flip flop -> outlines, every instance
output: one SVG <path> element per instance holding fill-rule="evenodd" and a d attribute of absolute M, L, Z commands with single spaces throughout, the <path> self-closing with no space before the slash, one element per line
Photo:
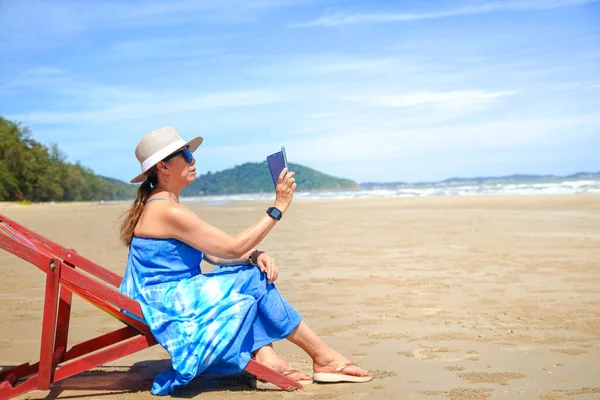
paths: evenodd
<path fill-rule="evenodd" d="M 372 375 L 368 376 L 357 376 L 348 374 L 342 371 L 351 366 L 358 366 L 353 363 L 346 363 L 335 369 L 335 371 L 330 373 L 324 372 L 315 372 L 313 375 L 313 379 L 315 382 L 328 383 L 351 382 L 359 383 L 371 381 L 374 377 Z"/>
<path fill-rule="evenodd" d="M 257 379 L 257 378 L 253 377 L 251 384 L 255 389 L 262 390 L 284 390 L 270 382 Z M 286 370 L 281 373 L 282 375 L 287 376 L 300 372 L 300 371 L 293 369 L 289 369 L 291 370 Z M 303 385 L 312 384 L 314 380 L 311 379 L 307 380 L 299 380 L 295 381 Z"/>

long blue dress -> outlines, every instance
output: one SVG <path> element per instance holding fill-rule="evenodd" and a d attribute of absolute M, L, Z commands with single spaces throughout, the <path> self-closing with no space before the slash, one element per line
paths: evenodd
<path fill-rule="evenodd" d="M 159 239 L 132 237 L 126 271 L 119 291 L 139 302 L 146 322 L 158 342 L 170 353 L 173 368 L 156 375 L 151 394 L 164 395 L 172 393 L 176 387 L 187 384 L 196 376 L 204 372 L 223 374 L 237 373 L 243 370 L 251 358 L 251 353 L 263 346 L 286 337 L 299 325 L 302 316 L 281 295 L 273 284 L 267 284 L 266 274 L 253 265 L 221 266 L 206 274 L 201 274 L 200 263 L 204 257 L 202 252 L 176 239 Z"/>

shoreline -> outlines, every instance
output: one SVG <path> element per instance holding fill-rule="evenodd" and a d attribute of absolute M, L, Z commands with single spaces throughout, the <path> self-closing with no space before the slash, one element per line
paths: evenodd
<path fill-rule="evenodd" d="M 508 200 L 533 198 L 537 199 L 548 198 L 575 198 L 600 197 L 600 193 L 572 193 L 568 194 L 491 194 L 469 195 L 445 195 L 417 196 L 363 197 L 333 198 L 294 198 L 293 203 L 302 202 L 316 202 L 321 201 L 325 202 L 348 201 L 383 201 L 396 199 L 401 200 L 434 199 L 464 199 L 491 198 L 504 199 Z M 126 200 L 90 201 L 78 201 L 72 202 L 64 201 L 38 202 L 23 204 L 17 201 L 0 201 L 0 207 L 38 207 L 80 205 L 96 205 L 101 206 L 131 204 L 135 199 L 130 199 Z M 258 203 L 271 201 L 275 198 L 273 193 L 272 198 L 233 199 L 227 202 L 216 204 L 219 200 L 214 200 L 210 198 L 190 197 L 181 197 L 180 202 L 190 204 L 215 203 L 210 206 L 214 206 L 241 203 Z M 241 195 L 230 195 L 233 196 L 243 196 Z"/>

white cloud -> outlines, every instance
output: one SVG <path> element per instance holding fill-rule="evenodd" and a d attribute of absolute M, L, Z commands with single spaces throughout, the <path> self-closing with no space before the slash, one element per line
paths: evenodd
<path fill-rule="evenodd" d="M 491 149 L 497 150 L 519 148 L 525 146 L 539 147 L 540 143 L 555 145 L 560 142 L 575 129 L 600 123 L 600 115 L 584 115 L 573 117 L 530 119 L 492 120 L 481 123 L 446 125 L 380 132 L 375 129 L 363 129 L 339 135 L 314 139 L 292 141 L 286 144 L 289 160 L 293 157 L 309 165 L 325 161 L 334 162 L 355 161 L 360 164 L 364 164 L 364 160 L 379 160 L 440 153 L 469 154 L 480 150 Z"/>
<path fill-rule="evenodd" d="M 67 71 L 55 67 L 44 65 L 40 65 L 28 69 L 22 70 L 16 73 L 8 74 L 9 79 L 0 79 L 0 97 L 4 95 L 9 95 L 21 92 L 30 89 L 38 89 L 53 86 L 57 87 L 65 84 L 67 80 Z"/>
<path fill-rule="evenodd" d="M 314 119 L 318 119 L 329 118 L 335 115 L 336 114 L 330 113 L 316 113 L 311 115 L 310 114 L 309 118 Z"/>
<path fill-rule="evenodd" d="M 124 28 L 128 30 L 147 27 L 160 28 L 204 24 L 218 25 L 223 24 L 228 25 L 255 20 L 263 14 L 276 10 L 314 2 L 316 0 L 263 0 L 257 1 L 235 0 L 190 0 L 125 2 L 119 1 L 102 1 L 101 6 L 96 2 L 48 0 L 30 0 L 26 1 L 4 1 L 0 7 L 0 52 L 20 53 L 24 47 L 30 53 L 52 49 L 62 46 L 74 37 L 80 36 L 90 31 L 117 29 Z"/>
<path fill-rule="evenodd" d="M 194 96 L 177 96 L 171 93 L 168 99 L 164 98 L 154 101 L 136 101 L 124 103 L 111 107 L 88 111 L 56 112 L 49 111 L 28 113 L 8 116 L 8 119 L 37 124 L 80 124 L 99 125 L 128 120 L 138 120 L 152 118 L 159 116 L 171 116 L 177 114 L 201 110 L 237 107 L 257 106 L 274 103 L 280 100 L 279 95 L 273 92 L 259 91 L 244 91 L 242 92 L 220 92 L 210 93 Z"/>
<path fill-rule="evenodd" d="M 364 73 L 377 74 L 384 74 L 392 72 L 397 72 L 406 61 L 396 57 L 390 57 L 384 58 L 367 55 L 361 57 L 356 55 L 350 56 L 344 54 L 320 53 L 302 54 L 289 55 L 283 59 L 281 57 L 264 59 L 259 63 L 249 68 L 249 70 L 252 74 L 260 76 L 294 78 L 300 76 L 310 78 L 317 76 L 340 76 L 346 74 L 360 74 Z"/>
<path fill-rule="evenodd" d="M 117 42 L 109 48 L 104 56 L 113 57 L 120 59 L 141 58 L 165 59 L 200 58 L 217 54 L 213 47 L 208 45 L 213 38 L 205 36 L 182 36 L 178 37 L 148 37 L 141 39 Z"/>
<path fill-rule="evenodd" d="M 345 61 L 341 60 L 337 62 L 328 62 L 304 65 L 303 70 L 308 73 L 321 74 L 331 73 L 350 72 L 375 71 L 388 70 L 394 66 L 394 60 L 390 59 L 371 59 L 369 60 L 347 60 Z"/>
<path fill-rule="evenodd" d="M 62 69 L 50 66 L 44 65 L 40 65 L 31 68 L 25 72 L 27 73 L 25 74 L 41 76 L 54 75 L 60 75 L 65 73 L 66 71 Z"/>
<path fill-rule="evenodd" d="M 352 131 L 324 134 L 317 138 L 311 137 L 286 140 L 286 149 L 289 161 L 312 165 L 316 162 L 333 162 L 374 160 L 444 152 L 454 152 L 459 150 L 461 154 L 484 149 L 504 149 L 532 145 L 539 146 L 540 141 L 553 144 L 562 139 L 574 129 L 599 124 L 600 115 L 581 115 L 580 116 L 555 118 L 491 120 L 479 123 L 443 125 L 385 131 L 380 131 L 378 127 L 357 129 Z M 208 156 L 217 158 L 223 154 L 231 155 L 233 159 L 248 160 L 248 154 L 267 154 L 272 148 L 272 144 L 262 144 L 231 146 L 206 146 L 203 157 Z"/>
<path fill-rule="evenodd" d="M 517 91 L 495 91 L 473 90 L 459 90 L 455 91 L 435 92 L 415 92 L 400 94 L 388 94 L 370 95 L 348 96 L 343 100 L 354 102 L 358 102 L 374 106 L 401 108 L 429 105 L 440 106 L 450 109 L 462 110 L 489 104 L 495 100 L 500 98 L 517 94 Z"/>
<path fill-rule="evenodd" d="M 445 18 L 463 15 L 470 15 L 483 14 L 500 11 L 522 11 L 543 10 L 561 7 L 582 5 L 597 2 L 600 0 L 516 0 L 514 1 L 497 1 L 474 6 L 463 7 L 451 10 L 438 10 L 430 12 L 416 13 L 343 13 L 320 17 L 312 21 L 291 25 L 294 27 L 312 27 L 316 26 L 327 27 L 362 24 L 405 22 L 411 21 L 436 19 Z"/>

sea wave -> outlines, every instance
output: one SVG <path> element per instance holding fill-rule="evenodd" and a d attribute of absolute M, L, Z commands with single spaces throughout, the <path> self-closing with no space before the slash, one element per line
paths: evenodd
<path fill-rule="evenodd" d="M 406 186 L 393 189 L 382 189 L 299 192 L 295 194 L 295 199 L 304 200 L 345 199 L 376 198 L 448 196 L 521 195 L 554 195 L 577 194 L 600 194 L 600 181 L 592 180 L 579 180 L 577 181 L 567 181 L 548 183 L 510 183 L 478 184 L 443 186 Z M 250 200 L 271 200 L 275 197 L 274 193 L 248 194 L 187 197 L 181 199 L 182 201 L 201 202 L 210 205 L 217 205 Z"/>

